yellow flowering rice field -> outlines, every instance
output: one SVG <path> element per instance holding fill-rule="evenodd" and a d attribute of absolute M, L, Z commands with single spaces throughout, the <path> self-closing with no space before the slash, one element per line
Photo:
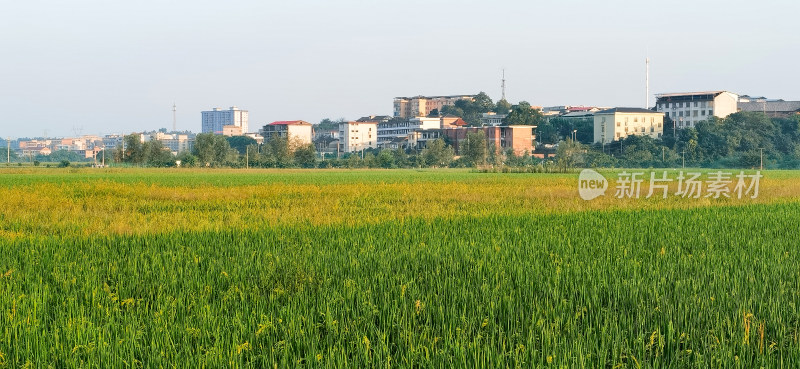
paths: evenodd
<path fill-rule="evenodd" d="M 92 169 L 1 169 L 0 184 L 0 367 L 293 367 L 387 367 L 587 367 L 799 367 L 800 358 L 800 172 L 764 172 L 758 198 L 614 198 L 612 188 L 607 195 L 588 202 L 578 197 L 578 174 L 510 174 L 444 170 L 300 171 Z"/>

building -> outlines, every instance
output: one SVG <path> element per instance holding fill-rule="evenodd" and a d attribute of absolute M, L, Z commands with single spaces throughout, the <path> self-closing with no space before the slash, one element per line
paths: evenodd
<path fill-rule="evenodd" d="M 506 118 L 507 114 L 497 114 L 493 112 L 483 113 L 481 119 L 481 126 L 499 126 L 503 124 L 503 120 Z"/>
<path fill-rule="evenodd" d="M 464 127 L 443 129 L 442 132 L 452 146 L 457 156 L 461 155 L 460 149 L 466 139 L 468 133 L 483 132 L 486 139 L 487 145 L 492 145 L 498 152 L 512 149 L 515 155 L 521 156 L 525 153 L 531 154 L 535 149 L 535 136 L 534 132 L 536 126 L 511 125 L 511 126 Z"/>
<path fill-rule="evenodd" d="M 378 148 L 378 123 L 374 122 L 364 122 L 350 121 L 339 123 L 339 152 L 353 152 L 371 148 Z"/>
<path fill-rule="evenodd" d="M 762 112 L 772 118 L 785 118 L 800 114 L 800 101 L 769 100 L 764 98 L 750 99 L 739 99 L 738 106 L 738 111 L 747 112 Z"/>
<path fill-rule="evenodd" d="M 294 121 L 276 121 L 263 126 L 261 133 L 265 140 L 267 141 L 276 136 L 286 138 L 298 145 L 303 145 L 312 143 L 314 135 L 313 125 L 308 122 L 300 120 L 296 120 Z"/>
<path fill-rule="evenodd" d="M 404 97 L 398 97 L 394 98 L 394 117 L 404 118 L 427 117 L 435 109 L 440 112 L 444 106 L 453 106 L 459 100 L 474 100 L 476 95 L 451 95 L 449 96 L 426 96 Z"/>
<path fill-rule="evenodd" d="M 663 127 L 664 113 L 656 112 L 651 110 L 639 108 L 624 108 L 620 107 L 601 111 L 594 113 L 594 143 L 600 143 L 604 144 L 623 139 L 631 135 L 645 135 L 655 138 L 661 138 L 663 133 Z"/>
<path fill-rule="evenodd" d="M 677 128 L 683 128 L 694 127 L 698 122 L 706 120 L 712 117 L 724 118 L 731 114 L 737 112 L 738 95 L 727 91 L 709 91 L 705 92 L 679 93 L 656 94 L 656 111 L 664 113 L 665 117 L 669 118 L 675 123 Z"/>
<path fill-rule="evenodd" d="M 240 127 L 242 133 L 248 133 L 249 129 L 248 122 L 249 118 L 249 114 L 247 110 L 240 110 L 238 107 L 234 106 L 229 108 L 229 110 L 223 110 L 220 108 L 215 108 L 211 111 L 204 111 L 201 113 L 202 117 L 201 133 L 208 133 L 223 134 L 224 126 L 235 126 Z"/>
<path fill-rule="evenodd" d="M 193 149 L 195 140 L 194 135 L 175 133 L 156 132 L 148 135 L 144 134 L 140 135 L 141 142 L 156 140 L 161 142 L 165 148 L 169 150 L 174 156 L 185 151 L 192 151 Z"/>
<path fill-rule="evenodd" d="M 223 130 L 222 135 L 227 137 L 240 136 L 243 134 L 242 129 L 240 126 L 232 125 L 225 125 L 227 126 L 223 126 Z"/>

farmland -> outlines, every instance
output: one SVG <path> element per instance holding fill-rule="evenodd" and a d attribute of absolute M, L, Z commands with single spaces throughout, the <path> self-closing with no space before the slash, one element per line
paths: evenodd
<path fill-rule="evenodd" d="M 800 366 L 800 229 L 800 172 L 766 172 L 758 199 L 711 198 L 619 199 L 607 196 L 588 202 L 577 197 L 577 175 L 476 173 L 456 170 L 271 171 L 0 169 L 0 367 L 160 367 L 182 366 L 235 367 L 710 367 Z"/>

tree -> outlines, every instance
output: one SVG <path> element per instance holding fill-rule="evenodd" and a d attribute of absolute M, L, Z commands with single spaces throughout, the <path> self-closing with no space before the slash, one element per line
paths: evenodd
<path fill-rule="evenodd" d="M 145 155 L 141 140 L 141 136 L 138 134 L 132 134 L 130 135 L 124 136 L 123 140 L 124 142 L 123 162 L 131 163 L 139 165 L 143 164 L 145 159 Z"/>
<path fill-rule="evenodd" d="M 452 147 L 446 144 L 443 139 L 440 138 L 433 141 L 429 141 L 421 154 L 426 165 L 434 167 L 446 167 L 453 159 L 454 154 Z"/>
<path fill-rule="evenodd" d="M 241 155 L 245 155 L 245 151 L 248 146 L 256 144 L 258 142 L 254 138 L 247 136 L 233 136 L 229 137 L 226 137 L 230 147 L 236 150 Z"/>
<path fill-rule="evenodd" d="M 2 155 L 4 160 L 2 161 L 17 161 L 18 157 L 16 152 L 13 150 L 9 151 L 7 146 L 3 146 L 5 147 L 0 148 L 0 153 L 4 154 Z"/>
<path fill-rule="evenodd" d="M 393 150 L 381 150 L 377 157 L 378 165 L 382 168 L 396 168 L 395 160 L 395 156 Z"/>
<path fill-rule="evenodd" d="M 177 155 L 176 160 L 180 162 L 180 166 L 185 167 L 193 167 L 197 165 L 197 157 L 192 154 L 191 152 L 187 151 L 182 151 Z"/>
<path fill-rule="evenodd" d="M 509 102 L 504 99 L 500 99 L 502 100 L 498 100 L 493 110 L 496 114 L 507 114 L 512 111 L 512 106 Z"/>
<path fill-rule="evenodd" d="M 485 135 L 483 131 L 479 131 L 477 132 L 467 132 L 465 139 L 460 144 L 460 152 L 470 166 L 481 166 L 486 164 L 488 153 Z"/>
<path fill-rule="evenodd" d="M 586 147 L 578 142 L 570 140 L 559 142 L 556 154 L 556 163 L 562 172 L 566 172 L 578 166 L 586 166 L 586 159 L 585 155 L 588 151 Z"/>
<path fill-rule="evenodd" d="M 538 109 L 533 109 L 528 102 L 523 101 L 516 105 L 504 120 L 504 123 L 508 125 L 539 125 L 543 120 L 543 116 Z"/>
<path fill-rule="evenodd" d="M 309 143 L 309 144 L 302 145 L 294 151 L 294 159 L 295 163 L 301 167 L 306 168 L 312 168 L 316 167 L 316 151 L 314 145 Z"/>
<path fill-rule="evenodd" d="M 321 130 L 325 131 L 332 130 L 338 130 L 339 124 L 346 121 L 347 120 L 343 118 L 339 118 L 338 120 L 332 120 L 328 118 L 324 118 L 315 126 L 315 130 Z"/>
<path fill-rule="evenodd" d="M 159 167 L 165 167 L 174 165 L 174 158 L 171 152 L 165 147 L 161 141 L 157 140 L 151 140 L 143 144 L 142 149 L 144 153 L 144 161 L 148 166 Z"/>
<path fill-rule="evenodd" d="M 223 166 L 229 164 L 231 160 L 237 157 L 236 151 L 230 148 L 229 144 L 225 137 L 220 135 L 216 135 L 212 133 L 201 133 L 196 136 L 193 154 L 196 156 L 201 166 Z"/>
<path fill-rule="evenodd" d="M 271 156 L 274 162 L 274 166 L 283 168 L 291 166 L 293 161 L 292 151 L 290 149 L 288 138 L 275 135 L 268 140 L 265 145 L 265 151 L 266 155 Z"/>

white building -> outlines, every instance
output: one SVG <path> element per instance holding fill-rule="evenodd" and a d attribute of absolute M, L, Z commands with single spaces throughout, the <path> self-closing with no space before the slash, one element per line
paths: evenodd
<path fill-rule="evenodd" d="M 377 129 L 378 123 L 374 122 L 361 122 L 352 121 L 348 122 L 343 122 L 339 124 L 339 152 L 353 152 L 371 148 L 377 148 L 378 142 L 378 135 Z"/>
<path fill-rule="evenodd" d="M 594 112 L 594 143 L 608 143 L 619 140 L 631 135 L 646 135 L 656 139 L 662 137 L 663 131 L 663 124 L 664 114 L 659 112 L 655 112 L 651 110 L 638 108 L 615 108 L 601 111 Z"/>
<path fill-rule="evenodd" d="M 497 114 L 493 112 L 483 113 L 481 119 L 481 125 L 486 126 L 499 126 L 503 124 L 503 120 L 506 118 L 507 114 Z"/>
<path fill-rule="evenodd" d="M 383 122 L 378 123 L 377 130 L 378 140 L 378 144 L 381 145 L 401 139 L 405 139 L 409 138 L 411 134 L 417 131 L 424 130 L 441 129 L 443 119 L 439 117 L 416 117 L 409 119 L 397 118 Z"/>
<path fill-rule="evenodd" d="M 676 93 L 656 94 L 656 108 L 658 112 L 662 112 L 675 123 L 677 128 L 683 128 L 694 127 L 698 122 L 706 120 L 712 117 L 724 118 L 729 115 L 737 112 L 738 95 L 727 91 L 709 91 L 705 92 Z"/>
<path fill-rule="evenodd" d="M 215 108 L 211 111 L 202 111 L 202 125 L 201 129 L 202 133 L 208 133 L 223 134 L 224 126 L 235 126 L 240 127 L 242 133 L 249 133 L 248 119 L 249 115 L 247 110 L 242 110 L 235 106 L 233 106 L 227 110 L 223 110 L 220 108 Z"/>
<path fill-rule="evenodd" d="M 158 140 L 163 144 L 165 148 L 169 149 L 172 154 L 176 155 L 184 151 L 192 151 L 194 144 L 194 136 L 186 134 L 156 132 L 149 135 L 140 135 L 141 142 L 146 142 L 152 140 Z"/>

